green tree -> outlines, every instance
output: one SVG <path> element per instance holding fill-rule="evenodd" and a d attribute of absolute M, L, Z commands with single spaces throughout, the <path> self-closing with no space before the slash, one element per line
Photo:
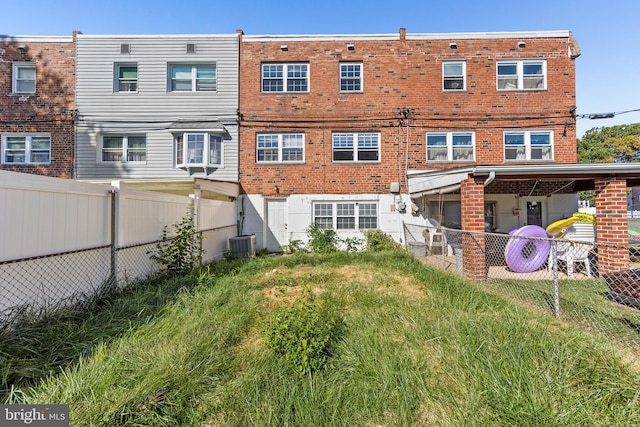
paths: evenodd
<path fill-rule="evenodd" d="M 585 163 L 640 162 L 640 123 L 635 124 L 611 126 L 612 127 L 593 128 L 587 131 L 582 138 L 577 140 L 578 162 Z"/>

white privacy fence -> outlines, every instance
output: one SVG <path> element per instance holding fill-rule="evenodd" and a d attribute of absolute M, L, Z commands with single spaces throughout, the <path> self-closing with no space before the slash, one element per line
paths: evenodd
<path fill-rule="evenodd" d="M 236 236 L 235 206 L 233 201 L 221 201 L 132 189 L 120 183 L 101 185 L 10 172 L 0 171 L 0 325 L 7 322 L 19 312 L 43 312 L 62 305 L 88 300 L 102 290 L 104 286 L 123 286 L 132 281 L 146 277 L 158 271 L 160 266 L 149 258 L 148 251 L 154 251 L 166 225 L 171 233 L 174 225 L 186 215 L 194 215 L 195 232 L 203 236 L 204 262 L 223 257 L 229 238 Z"/>

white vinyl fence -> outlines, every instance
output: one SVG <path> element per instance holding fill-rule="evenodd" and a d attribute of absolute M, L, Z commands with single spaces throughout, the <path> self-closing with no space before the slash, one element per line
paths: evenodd
<path fill-rule="evenodd" d="M 99 185 L 12 172 L 0 171 L 0 325 L 9 320 L 19 312 L 43 312 L 61 305 L 86 301 L 101 291 L 104 286 L 123 286 L 132 281 L 146 277 L 158 271 L 160 266 L 150 259 L 148 252 L 154 250 L 162 235 L 163 227 L 168 226 L 169 230 L 186 215 L 193 215 L 197 233 L 203 237 L 204 262 L 223 257 L 228 239 L 237 235 L 234 202 L 200 199 L 197 194 L 193 197 L 132 189 L 119 182 L 109 185 Z"/>

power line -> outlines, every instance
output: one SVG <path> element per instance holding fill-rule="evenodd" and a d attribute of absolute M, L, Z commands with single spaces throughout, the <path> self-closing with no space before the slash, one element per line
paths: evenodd
<path fill-rule="evenodd" d="M 627 114 L 627 113 L 636 112 L 640 111 L 640 109 L 634 109 L 630 110 L 618 112 L 600 113 L 581 114 L 576 116 L 577 119 L 581 119 L 585 118 L 592 119 L 601 119 L 612 118 L 618 115 Z"/>

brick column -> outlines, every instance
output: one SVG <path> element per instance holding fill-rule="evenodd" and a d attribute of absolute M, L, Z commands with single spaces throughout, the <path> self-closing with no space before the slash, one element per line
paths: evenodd
<path fill-rule="evenodd" d="M 461 183 L 461 208 L 462 224 L 463 272 L 465 277 L 471 280 L 478 281 L 482 281 L 486 280 L 486 265 L 485 250 L 484 227 L 484 185 L 482 179 L 469 176 L 466 180 Z"/>
<path fill-rule="evenodd" d="M 599 258 L 598 264 L 599 274 L 605 274 L 624 270 L 629 267 L 629 252 L 626 189 L 626 180 L 614 178 L 595 179 L 596 208 L 597 218 L 596 232 Z"/>

